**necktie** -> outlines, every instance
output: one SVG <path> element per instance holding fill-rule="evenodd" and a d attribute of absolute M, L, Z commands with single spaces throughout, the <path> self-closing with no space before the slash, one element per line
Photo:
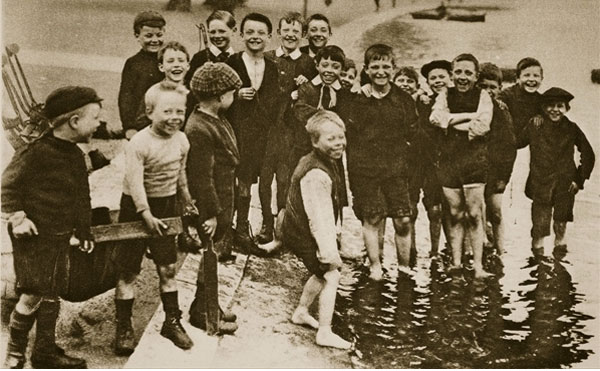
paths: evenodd
<path fill-rule="evenodd" d="M 227 52 L 222 52 L 216 57 L 216 61 L 219 62 L 226 62 L 229 56 L 229 53 Z"/>
<path fill-rule="evenodd" d="M 331 99 L 331 94 L 330 89 L 328 86 L 322 85 L 321 89 L 321 93 L 320 102 L 318 108 L 326 109 L 327 111 L 330 107 Z"/>

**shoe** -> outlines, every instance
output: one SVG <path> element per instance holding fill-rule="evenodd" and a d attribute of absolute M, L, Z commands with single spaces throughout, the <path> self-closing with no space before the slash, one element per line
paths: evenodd
<path fill-rule="evenodd" d="M 229 253 L 219 254 L 218 257 L 218 261 L 223 263 L 228 262 L 235 262 L 236 260 L 236 255 L 230 252 Z"/>
<path fill-rule="evenodd" d="M 170 340 L 178 347 L 185 350 L 192 348 L 194 344 L 190 337 L 187 334 L 180 321 L 181 315 L 181 311 L 177 310 L 176 312 L 170 313 L 166 313 L 166 318 L 161 329 L 160 334 L 164 337 Z"/>
<path fill-rule="evenodd" d="M 263 224 L 260 232 L 257 236 L 257 242 L 260 244 L 265 244 L 270 242 L 274 240 L 273 239 L 274 229 L 272 223 L 271 225 L 267 224 Z"/>
<path fill-rule="evenodd" d="M 80 369 L 87 368 L 87 364 L 85 360 L 80 358 L 74 357 L 69 356 L 63 353 L 58 352 L 48 353 L 37 353 L 33 352 L 31 359 L 31 363 L 34 368 L 51 369 Z"/>
<path fill-rule="evenodd" d="M 115 342 L 115 354 L 121 356 L 128 356 L 132 354 L 135 348 L 135 339 L 133 329 L 130 322 L 125 324 L 121 324 L 117 323 L 116 335 Z"/>
<path fill-rule="evenodd" d="M 242 225 L 236 228 L 234 235 L 234 243 L 241 248 L 245 253 L 249 255 L 253 255 L 261 257 L 268 257 L 269 253 L 265 250 L 259 248 L 257 244 L 254 241 L 251 230 L 248 224 Z"/>

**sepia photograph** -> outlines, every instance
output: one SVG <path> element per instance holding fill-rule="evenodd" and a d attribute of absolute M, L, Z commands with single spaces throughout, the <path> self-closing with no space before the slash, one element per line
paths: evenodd
<path fill-rule="evenodd" d="M 2 368 L 83 369 L 522 369 L 600 369 L 600 174 L 595 158 L 600 151 L 600 1 L 589 0 L 1 0 L 2 65 L 0 152 L 1 173 L 0 198 L 1 299 L 0 358 Z"/>

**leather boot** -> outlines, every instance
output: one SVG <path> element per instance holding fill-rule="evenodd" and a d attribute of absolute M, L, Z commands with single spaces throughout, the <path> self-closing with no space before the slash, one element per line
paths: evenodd
<path fill-rule="evenodd" d="M 181 310 L 170 310 L 165 313 L 165 320 L 161 329 L 160 334 L 164 337 L 170 340 L 178 347 L 185 350 L 192 348 L 194 344 L 190 337 L 187 334 L 180 321 L 181 317 Z"/>
<path fill-rule="evenodd" d="M 35 320 L 35 314 L 24 315 L 14 310 L 13 311 L 10 317 L 10 327 L 9 338 L 7 346 L 7 353 L 3 368 L 10 369 L 19 369 L 23 368 L 25 361 L 25 353 L 28 342 L 28 336 Z"/>
<path fill-rule="evenodd" d="M 56 324 L 60 307 L 60 302 L 44 300 L 41 303 L 39 308 L 36 313 L 37 326 L 36 327 L 36 337 L 32 354 L 31 361 L 33 367 L 38 368 L 59 369 L 88 368 L 85 359 L 68 356 L 56 345 L 55 336 Z"/>
<path fill-rule="evenodd" d="M 268 215 L 264 215 L 262 225 L 260 232 L 257 236 L 257 240 L 259 244 L 265 244 L 273 241 L 274 229 L 274 219 L 273 215 L 269 213 Z"/>
<path fill-rule="evenodd" d="M 121 300 L 117 299 L 115 300 L 116 308 L 116 324 L 115 347 L 115 354 L 121 356 L 128 356 L 132 354 L 135 348 L 135 339 L 131 319 L 133 299 Z"/>

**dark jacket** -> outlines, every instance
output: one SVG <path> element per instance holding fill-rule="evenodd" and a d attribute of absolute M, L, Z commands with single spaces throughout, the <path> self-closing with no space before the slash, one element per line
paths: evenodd
<path fill-rule="evenodd" d="M 532 93 L 528 93 L 517 84 L 514 85 L 503 90 L 497 98 L 508 106 L 512 119 L 515 133 L 519 133 L 527 124 L 532 117 L 540 113 L 541 95 L 539 92 Z"/>
<path fill-rule="evenodd" d="M 196 109 L 190 116 L 187 122 L 185 132 L 190 143 L 190 150 L 188 154 L 186 169 L 190 194 L 196 203 L 202 221 L 216 216 L 228 207 L 234 205 L 223 205 L 224 202 L 232 202 L 231 196 L 235 181 L 235 170 L 239 162 L 239 153 L 234 132 L 228 121 L 224 118 L 218 119 Z"/>
<path fill-rule="evenodd" d="M 138 53 L 126 60 L 122 73 L 118 100 L 119 112 L 124 131 L 130 129 L 140 130 L 142 128 L 137 126 L 136 120 L 140 105 L 148 88 L 164 79 L 164 74 L 158 70 L 158 64 L 157 53 L 151 53 L 141 50 Z"/>
<path fill-rule="evenodd" d="M 79 238 L 90 239 L 91 212 L 90 195 L 87 170 L 83 153 L 76 144 L 56 138 L 52 134 L 48 134 L 15 154 L 2 175 L 1 207 L 3 212 L 10 213 L 23 210 L 36 226 L 40 235 L 55 235 L 71 233 L 75 230 Z"/>
<path fill-rule="evenodd" d="M 511 115 L 504 103 L 493 100 L 494 107 L 493 116 L 488 135 L 488 159 L 489 163 L 488 174 L 488 179 L 499 180 L 504 182 L 505 184 L 509 182 L 516 156 L 516 140 Z"/>
<path fill-rule="evenodd" d="M 314 61 L 314 57 L 312 57 L 310 56 L 310 52 L 309 45 L 305 45 L 299 48 L 302 53 L 306 55 Z M 318 73 L 317 69 L 316 68 L 316 64 L 313 62 L 311 69 L 312 70 L 311 74 L 313 77 L 317 75 Z"/>
<path fill-rule="evenodd" d="M 192 113 L 195 106 L 198 102 L 196 98 L 190 88 L 190 82 L 196 70 L 209 61 L 212 62 L 226 62 L 229 56 L 223 53 L 217 56 L 212 53 L 208 47 L 197 52 L 192 58 L 190 62 L 190 67 L 184 78 L 184 83 L 187 88 L 190 89 L 190 93 L 188 95 L 186 107 L 186 118 Z"/>
<path fill-rule="evenodd" d="M 530 171 L 525 190 L 527 196 L 534 201 L 549 204 L 553 195 L 567 192 L 571 182 L 575 182 L 582 190 L 585 181 L 589 178 L 595 162 L 595 156 L 592 148 L 585 135 L 578 126 L 564 116 L 557 124 L 545 118 L 541 126 L 537 128 L 533 123 L 529 123 L 519 135 L 517 139 L 517 146 L 521 148 L 530 145 Z M 577 167 L 574 160 L 574 151 L 576 147 L 580 153 L 580 163 Z"/>
<path fill-rule="evenodd" d="M 440 148 L 441 132 L 435 126 L 431 125 L 429 120 L 433 103 L 435 102 L 436 96 L 432 96 L 429 103 L 425 104 L 418 97 L 416 104 L 418 119 L 416 127 L 416 131 L 410 143 L 409 155 L 411 159 L 410 164 L 415 171 L 421 172 L 427 169 L 438 166 L 440 154 Z"/>

